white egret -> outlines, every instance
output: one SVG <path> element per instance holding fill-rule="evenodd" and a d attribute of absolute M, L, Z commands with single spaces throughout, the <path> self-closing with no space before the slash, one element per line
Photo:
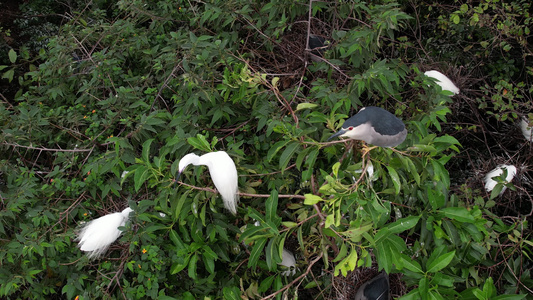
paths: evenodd
<path fill-rule="evenodd" d="M 501 175 L 504 171 L 504 169 L 507 170 L 507 174 L 505 179 L 505 183 L 507 183 L 511 182 L 515 175 L 516 175 L 517 171 L 516 167 L 512 165 L 498 165 L 497 167 L 488 173 L 485 177 L 485 188 L 487 192 L 491 192 L 494 188 L 498 182 L 492 178 L 497 177 Z M 501 196 L 506 189 L 506 187 L 503 187 L 500 193 Z"/>
<path fill-rule="evenodd" d="M 390 296 L 390 286 L 388 274 L 383 270 L 381 273 L 369 281 L 365 282 L 358 290 L 353 300 L 388 300 Z"/>
<path fill-rule="evenodd" d="M 100 257 L 109 247 L 122 233 L 119 227 L 124 226 L 129 217 L 129 215 L 133 210 L 129 207 L 120 212 L 112 213 L 98 218 L 89 222 L 82 227 L 78 234 L 77 241 L 79 241 L 78 245 L 82 251 L 87 252 L 88 259 L 94 259 Z"/>
<path fill-rule="evenodd" d="M 329 138 L 328 140 L 338 136 L 358 140 L 362 140 L 370 144 L 381 147 L 393 147 L 402 143 L 405 139 L 407 135 L 407 131 L 403 122 L 390 112 L 378 107 L 369 106 L 363 108 L 355 115 L 345 121 L 340 130 Z"/>
<path fill-rule="evenodd" d="M 193 153 L 190 153 L 186 155 L 180 160 L 178 168 L 179 169 L 178 178 L 184 170 L 190 163 L 196 166 L 201 165 L 207 166 L 213 182 L 216 188 L 222 197 L 225 207 L 233 214 L 237 214 L 237 204 L 239 199 L 238 190 L 238 177 L 236 167 L 230 156 L 225 151 L 219 151 L 215 152 L 212 152 L 199 156 Z"/>
<path fill-rule="evenodd" d="M 282 253 L 282 262 L 278 264 L 285 266 L 289 269 L 287 270 L 282 272 L 281 275 L 286 276 L 291 276 L 295 274 L 296 272 L 296 261 L 294 256 L 293 253 L 283 248 Z"/>
<path fill-rule="evenodd" d="M 452 92 L 455 96 L 455 94 L 459 94 L 460 91 L 458 87 L 446 76 L 438 71 L 434 70 L 429 70 L 431 71 L 426 71 L 424 74 L 429 77 L 436 79 L 436 83 L 444 90 Z"/>
<path fill-rule="evenodd" d="M 531 125 L 529 123 L 527 119 L 528 118 L 521 118 L 520 123 L 519 121 L 519 126 L 524 137 L 527 141 L 532 141 L 532 137 L 533 129 Z"/>

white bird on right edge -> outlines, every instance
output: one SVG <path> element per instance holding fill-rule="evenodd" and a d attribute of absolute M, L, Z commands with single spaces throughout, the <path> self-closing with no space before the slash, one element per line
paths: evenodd
<path fill-rule="evenodd" d="M 519 121 L 519 126 L 523 135 L 526 140 L 531 142 L 532 140 L 533 130 L 533 126 L 530 125 L 527 118 L 523 117 L 525 118 L 521 118 L 520 123 Z"/>
<path fill-rule="evenodd" d="M 429 70 L 431 71 L 426 71 L 424 74 L 427 76 L 435 79 L 437 84 L 444 90 L 452 92 L 454 95 L 459 94 L 460 91 L 458 87 L 446 76 L 440 72 L 435 70 Z"/>

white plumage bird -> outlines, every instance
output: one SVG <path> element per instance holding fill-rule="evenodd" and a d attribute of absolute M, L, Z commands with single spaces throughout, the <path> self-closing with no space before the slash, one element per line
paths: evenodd
<path fill-rule="evenodd" d="M 438 71 L 434 70 L 429 70 L 431 71 L 426 71 L 424 74 L 427 76 L 435 79 L 437 84 L 444 90 L 452 92 L 455 96 L 455 94 L 459 94 L 460 91 L 458 87 L 446 76 Z"/>
<path fill-rule="evenodd" d="M 129 207 L 120 212 L 112 213 L 96 219 L 84 225 L 80 231 L 76 240 L 79 241 L 78 245 L 82 251 L 86 252 L 89 259 L 94 259 L 100 257 L 109 247 L 123 232 L 117 228 L 124 226 L 129 217 L 129 215 L 133 210 Z"/>
<path fill-rule="evenodd" d="M 505 179 L 505 183 L 507 183 L 511 182 L 515 175 L 516 175 L 517 171 L 516 167 L 512 165 L 499 165 L 485 176 L 485 188 L 487 192 L 491 192 L 494 188 L 498 182 L 493 179 L 495 177 L 501 176 L 501 175 L 504 171 L 504 169 L 507 170 L 507 174 Z M 501 196 L 506 189 L 506 187 L 503 187 L 500 193 Z"/>
<path fill-rule="evenodd" d="M 282 262 L 278 264 L 285 266 L 289 269 L 287 270 L 282 272 L 281 275 L 286 276 L 294 275 L 296 272 L 296 261 L 294 256 L 293 253 L 283 248 L 282 253 Z"/>
<path fill-rule="evenodd" d="M 519 126 L 524 137 L 527 141 L 532 141 L 532 137 L 533 129 L 531 125 L 529 123 L 527 119 L 528 118 L 521 118 L 520 123 L 519 121 Z"/>
<path fill-rule="evenodd" d="M 207 166 L 214 184 L 221 196 L 223 200 L 225 208 L 235 215 L 237 212 L 237 206 L 239 198 L 238 191 L 238 176 L 236 167 L 234 162 L 226 152 L 222 151 L 215 152 L 212 152 L 199 156 L 193 153 L 190 153 L 186 155 L 180 160 L 178 168 L 179 169 L 178 178 L 184 170 L 190 163 L 196 166 L 201 165 Z"/>

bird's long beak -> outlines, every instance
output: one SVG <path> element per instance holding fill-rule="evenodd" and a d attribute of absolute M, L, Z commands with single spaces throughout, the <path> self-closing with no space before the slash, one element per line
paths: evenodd
<path fill-rule="evenodd" d="M 177 183 L 182 173 L 181 171 L 179 172 L 178 173 L 176 177 L 175 180 L 176 184 Z"/>
<path fill-rule="evenodd" d="M 346 129 L 342 129 L 340 130 L 336 133 L 329 137 L 327 141 L 331 141 L 330 140 L 343 134 L 346 133 L 347 130 Z"/>

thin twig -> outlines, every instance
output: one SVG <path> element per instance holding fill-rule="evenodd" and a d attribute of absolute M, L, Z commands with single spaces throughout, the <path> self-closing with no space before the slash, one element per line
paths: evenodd
<path fill-rule="evenodd" d="M 192 189 L 204 191 L 217 194 L 219 192 L 215 189 L 204 187 L 199 187 L 185 183 L 181 181 L 176 181 L 179 185 L 183 185 L 192 188 Z M 270 194 L 252 194 L 248 193 L 238 192 L 238 196 L 257 198 L 267 198 L 271 196 Z M 279 197 L 277 198 L 288 198 L 305 199 L 305 196 L 301 195 L 291 195 L 281 194 L 277 196 Z"/>
<path fill-rule="evenodd" d="M 88 152 L 92 151 L 94 147 L 87 149 L 55 149 L 43 147 L 41 147 L 25 146 L 14 143 L 3 142 L 2 145 L 12 146 L 13 147 L 18 148 L 22 148 L 36 150 L 42 151 L 59 152 Z"/>

